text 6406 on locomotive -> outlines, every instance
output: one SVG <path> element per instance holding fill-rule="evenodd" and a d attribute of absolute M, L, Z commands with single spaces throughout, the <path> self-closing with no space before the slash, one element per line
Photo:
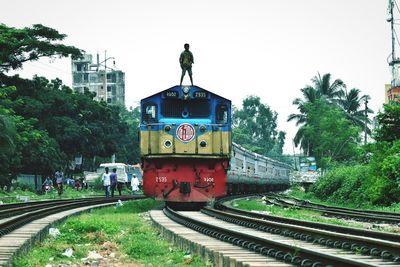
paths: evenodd
<path fill-rule="evenodd" d="M 227 173 L 231 152 L 231 101 L 196 86 L 176 86 L 141 100 L 140 144 L 143 169 L 143 185 L 145 194 L 154 198 L 171 202 L 206 202 L 226 194 Z"/>

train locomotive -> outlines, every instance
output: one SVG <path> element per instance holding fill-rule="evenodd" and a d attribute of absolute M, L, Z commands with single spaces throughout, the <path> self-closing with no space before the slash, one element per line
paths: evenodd
<path fill-rule="evenodd" d="M 143 188 L 146 195 L 172 204 L 177 203 L 204 203 L 227 194 L 258 192 L 263 190 L 280 189 L 287 187 L 289 183 L 288 178 L 290 166 L 253 153 L 236 144 L 231 143 L 231 101 L 197 86 L 175 86 L 141 100 L 140 146 L 143 172 Z"/>

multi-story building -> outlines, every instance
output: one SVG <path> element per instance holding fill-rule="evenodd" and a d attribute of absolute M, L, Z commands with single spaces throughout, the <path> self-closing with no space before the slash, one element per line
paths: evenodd
<path fill-rule="evenodd" d="M 97 93 L 96 94 L 95 100 L 100 101 L 105 101 L 109 104 L 116 104 L 125 105 L 125 73 L 119 70 L 113 68 L 105 67 L 107 62 L 99 63 L 99 58 L 98 53 L 96 63 L 93 64 L 92 55 L 86 53 L 82 59 L 72 60 L 72 87 L 74 91 L 82 93 L 86 90 Z"/>

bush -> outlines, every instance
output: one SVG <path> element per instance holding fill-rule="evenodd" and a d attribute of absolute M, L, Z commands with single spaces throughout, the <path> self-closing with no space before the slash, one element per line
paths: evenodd
<path fill-rule="evenodd" d="M 349 201 L 356 201 L 361 203 L 368 199 L 367 195 L 361 189 L 363 183 L 367 178 L 370 172 L 370 167 L 361 165 L 357 165 L 355 166 L 342 166 L 334 168 L 318 179 L 316 183 L 310 188 L 311 192 L 315 194 L 318 198 L 335 202 L 341 203 L 345 203 Z"/>

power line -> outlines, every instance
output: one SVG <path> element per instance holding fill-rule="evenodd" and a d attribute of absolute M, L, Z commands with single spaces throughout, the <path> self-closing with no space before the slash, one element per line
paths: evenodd
<path fill-rule="evenodd" d="M 396 0 L 394 0 L 395 5 L 398 12 L 400 13 L 400 10 Z"/>
<path fill-rule="evenodd" d="M 399 47 L 400 45 L 400 44 L 398 36 L 396 30 L 394 30 L 394 33 L 396 37 L 395 39 L 398 45 Z"/>

